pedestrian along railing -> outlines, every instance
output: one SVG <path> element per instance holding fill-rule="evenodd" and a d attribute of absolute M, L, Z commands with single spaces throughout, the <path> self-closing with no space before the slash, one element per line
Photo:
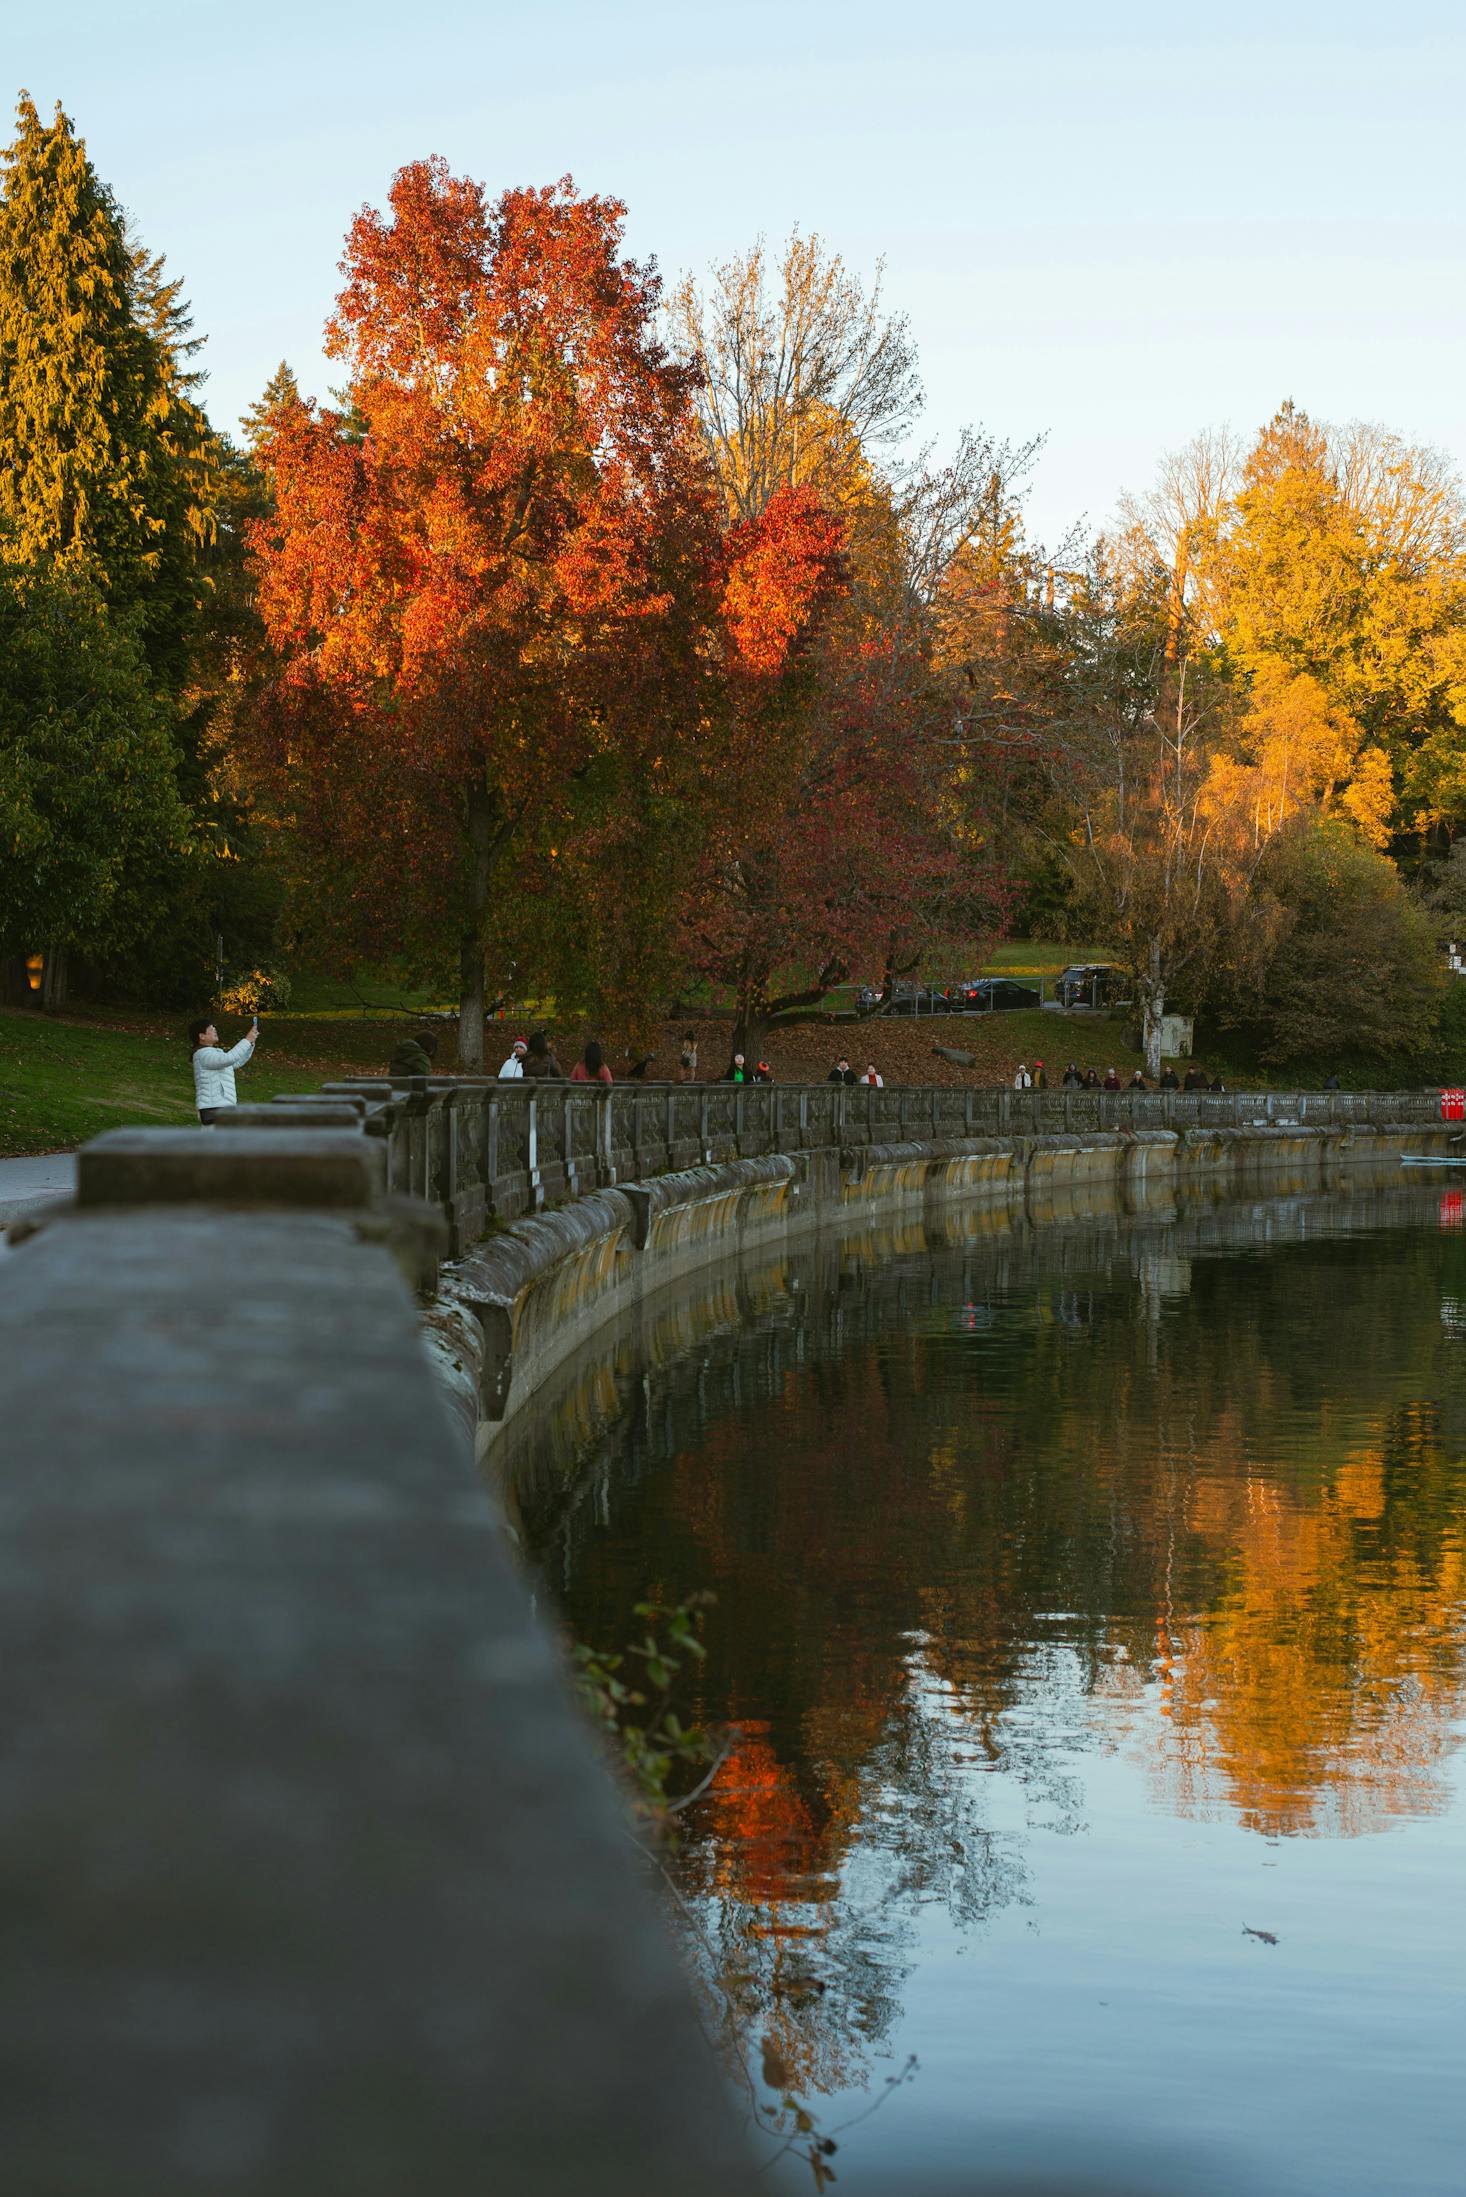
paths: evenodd
<path fill-rule="evenodd" d="M 607 1087 L 447 1076 L 396 1081 L 365 1077 L 327 1085 L 318 1093 L 273 1102 L 284 1109 L 335 1103 L 361 1114 L 367 1133 L 387 1140 L 387 1189 L 425 1198 L 447 1215 L 456 1252 L 489 1228 L 599 1188 L 729 1159 L 979 1138 L 1157 1130 L 1199 1132 L 1268 1126 L 1347 1127 L 1353 1124 L 1434 1123 L 1441 1119 L 1440 1093 L 1032 1091 L 934 1086 L 620 1084 Z"/>

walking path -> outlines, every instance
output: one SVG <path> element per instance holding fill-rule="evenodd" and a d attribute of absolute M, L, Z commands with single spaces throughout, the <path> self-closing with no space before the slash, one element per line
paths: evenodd
<path fill-rule="evenodd" d="M 72 1152 L 0 1159 L 0 1229 L 38 1203 L 70 1194 L 75 1184 L 75 1156 Z M 0 1238 L 0 1253 L 6 1248 Z"/>

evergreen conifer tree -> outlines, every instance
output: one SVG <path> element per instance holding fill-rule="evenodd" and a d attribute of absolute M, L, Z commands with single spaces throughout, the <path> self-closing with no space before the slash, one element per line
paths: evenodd
<path fill-rule="evenodd" d="M 221 448 L 191 393 L 199 377 L 188 362 L 196 348 L 178 283 L 130 236 L 124 218 L 63 111 L 45 125 L 26 94 L 21 95 L 16 139 L 0 158 L 0 562 L 13 566 L 86 572 L 121 613 L 138 613 L 148 662 L 165 688 L 181 686 L 207 583 L 205 554 L 211 533 Z"/>
<path fill-rule="evenodd" d="M 196 402 L 198 347 L 180 285 L 134 235 L 62 110 L 46 125 L 23 93 L 15 140 L 0 156 L 0 954 L 45 953 L 44 1003 L 63 1003 L 68 949 L 107 964 L 153 931 L 172 965 L 212 947 L 210 851 L 226 851 L 210 757 L 217 598 L 239 566 L 239 544 L 217 522 L 239 468 Z"/>
<path fill-rule="evenodd" d="M 242 422 L 246 444 L 256 457 L 270 439 L 279 421 L 302 402 L 298 380 L 288 362 L 282 360 L 266 384 L 259 398 L 247 409 Z"/>

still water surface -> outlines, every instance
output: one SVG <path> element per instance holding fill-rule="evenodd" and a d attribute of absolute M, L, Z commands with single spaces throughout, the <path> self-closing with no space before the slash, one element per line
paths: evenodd
<path fill-rule="evenodd" d="M 707 2000 L 747 2036 L 754 2098 L 776 2115 L 767 2066 L 833 2131 L 915 2054 L 919 2068 L 833 2157 L 842 2194 L 1029 2171 L 1124 2189 L 1269 2197 L 1458 2197 L 1466 2178 L 1466 1814 L 1460 1747 L 1466 1701 L 1466 1259 L 1460 1195 L 1438 1190 L 1383 1199 L 1284 1201 L 1159 1226 L 1075 1225 L 874 1260 L 827 1247 L 779 1270 L 742 1326 L 624 1389 L 622 1414 L 577 1459 L 550 1459 L 522 1488 L 522 1513 L 544 1575 L 578 1635 L 607 1648 L 632 1637 L 636 1600 L 713 1589 L 696 1710 L 737 1736 L 673 1866 L 699 1926 Z"/>

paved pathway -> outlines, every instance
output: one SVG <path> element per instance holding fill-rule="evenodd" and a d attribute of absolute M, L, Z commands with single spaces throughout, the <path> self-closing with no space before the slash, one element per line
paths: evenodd
<path fill-rule="evenodd" d="M 0 1231 L 10 1221 L 19 1217 L 31 1206 L 44 1200 L 67 1195 L 73 1190 L 75 1177 L 75 1155 L 70 1152 L 49 1155 L 0 1159 Z"/>

